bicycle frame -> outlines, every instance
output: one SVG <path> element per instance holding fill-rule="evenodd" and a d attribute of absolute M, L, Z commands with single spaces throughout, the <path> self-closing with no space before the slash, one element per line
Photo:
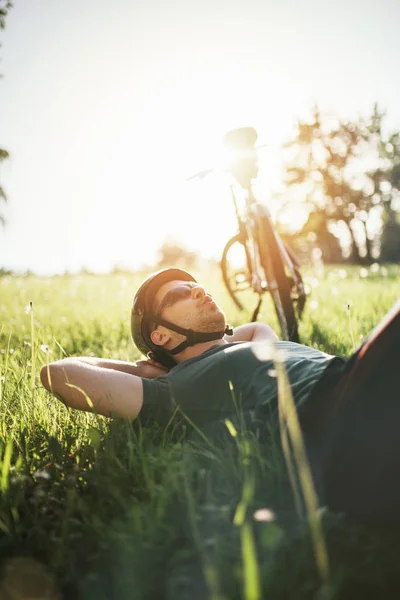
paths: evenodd
<path fill-rule="evenodd" d="M 258 175 L 257 150 L 254 145 L 258 135 L 253 128 L 239 128 L 228 133 L 225 137 L 228 146 L 236 153 L 228 166 L 219 171 L 230 178 L 229 184 L 239 231 L 229 239 L 224 247 L 220 263 L 224 283 L 232 299 L 240 311 L 244 307 L 237 294 L 249 289 L 258 295 L 258 303 L 253 313 L 252 322 L 257 319 L 263 295 L 268 291 L 272 299 L 284 339 L 299 342 L 298 321 L 304 307 L 306 296 L 298 261 L 289 248 L 285 246 L 274 226 L 269 208 L 256 200 L 252 188 L 252 182 Z M 235 248 L 241 248 L 245 263 L 236 268 L 233 257 Z M 215 169 L 207 169 L 189 178 L 198 177 L 202 178 L 216 171 Z M 237 189 L 240 193 L 244 204 L 243 210 L 239 210 Z"/>
<path fill-rule="evenodd" d="M 292 261 L 287 252 L 285 247 L 272 222 L 271 212 L 267 206 L 258 202 L 252 192 L 251 185 L 247 189 L 243 189 L 245 205 L 243 218 L 241 217 L 233 183 L 230 186 L 238 226 L 239 234 L 241 234 L 246 252 L 246 257 L 251 283 L 254 291 L 260 294 L 272 290 L 276 288 L 276 282 L 271 282 L 265 281 L 261 274 L 261 269 L 259 253 L 256 238 L 256 222 L 263 219 L 268 219 L 271 224 L 271 228 L 274 233 L 276 242 L 278 246 L 286 266 L 292 278 L 296 283 L 298 278 Z"/>
<path fill-rule="evenodd" d="M 239 309 L 245 308 L 236 294 L 250 288 L 258 295 L 258 303 L 253 312 L 252 321 L 256 321 L 261 305 L 263 295 L 267 292 L 271 295 L 282 331 L 283 338 L 299 342 L 297 320 L 304 307 L 306 296 L 298 264 L 295 258 L 290 255 L 274 226 L 269 208 L 264 204 L 258 202 L 253 193 L 250 180 L 246 186 L 234 177 L 234 181 L 229 184 L 239 232 L 229 240 L 225 246 L 221 260 L 221 266 L 224 282 L 231 297 Z M 231 248 L 237 243 L 241 245 L 245 255 L 245 271 L 231 267 L 228 256 Z M 238 196 L 235 188 L 239 189 L 243 200 L 243 210 L 239 209 Z M 297 318 L 295 311 L 297 306 Z"/>

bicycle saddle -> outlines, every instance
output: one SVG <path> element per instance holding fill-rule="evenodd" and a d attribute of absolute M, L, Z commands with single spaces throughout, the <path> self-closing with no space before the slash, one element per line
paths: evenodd
<path fill-rule="evenodd" d="M 240 127 L 232 130 L 226 133 L 223 138 L 224 145 L 228 148 L 235 150 L 239 150 L 254 149 L 255 144 L 258 138 L 258 135 L 255 129 L 251 127 Z"/>

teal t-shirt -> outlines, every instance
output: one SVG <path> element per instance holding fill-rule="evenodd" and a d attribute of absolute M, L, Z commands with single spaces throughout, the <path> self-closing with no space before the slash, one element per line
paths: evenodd
<path fill-rule="evenodd" d="M 238 409 L 258 422 L 277 417 L 278 406 L 277 381 L 273 360 L 260 358 L 261 342 L 237 342 L 214 346 L 207 351 L 172 368 L 168 374 L 154 379 L 143 379 L 143 406 L 140 413 L 140 421 L 144 423 L 156 422 L 163 427 L 175 416 L 189 420 L 197 426 L 201 427 L 213 421 L 237 417 Z M 295 404 L 299 407 L 306 403 L 312 389 L 327 367 L 336 357 L 303 345 L 286 341 L 275 342 L 275 348 L 284 353 L 286 371 L 290 381 Z"/>

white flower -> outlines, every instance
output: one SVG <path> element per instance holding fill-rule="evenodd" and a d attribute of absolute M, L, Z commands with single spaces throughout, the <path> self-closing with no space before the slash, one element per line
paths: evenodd
<path fill-rule="evenodd" d="M 36 478 L 40 478 L 45 480 L 49 480 L 51 478 L 49 473 L 47 471 L 43 470 L 41 471 L 36 471 L 34 474 L 34 475 Z"/>
<path fill-rule="evenodd" d="M 253 515 L 253 518 L 257 521 L 270 522 L 275 520 L 275 516 L 273 512 L 269 509 L 267 508 L 263 508 L 255 511 Z"/>

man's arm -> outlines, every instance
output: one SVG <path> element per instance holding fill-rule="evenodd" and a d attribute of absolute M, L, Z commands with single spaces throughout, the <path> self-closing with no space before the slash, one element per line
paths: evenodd
<path fill-rule="evenodd" d="M 133 362 L 114 360 L 92 357 L 74 357 L 75 360 L 94 366 L 100 367 L 106 369 L 111 369 L 123 372 L 140 377 L 151 379 L 167 374 L 169 369 L 158 363 L 150 359 Z"/>
<path fill-rule="evenodd" d="M 278 341 L 279 339 L 277 335 L 270 326 L 262 322 L 254 322 L 235 327 L 233 336 L 226 336 L 225 339 L 228 343 L 232 342 L 243 341 L 262 342 L 271 341 Z"/>
<path fill-rule="evenodd" d="M 60 399 L 69 407 L 81 410 L 93 412 L 106 416 L 116 415 L 134 420 L 140 412 L 143 402 L 143 388 L 141 378 L 131 374 L 111 368 L 103 368 L 75 358 L 68 358 L 43 366 L 40 373 L 42 383 L 47 390 Z"/>

